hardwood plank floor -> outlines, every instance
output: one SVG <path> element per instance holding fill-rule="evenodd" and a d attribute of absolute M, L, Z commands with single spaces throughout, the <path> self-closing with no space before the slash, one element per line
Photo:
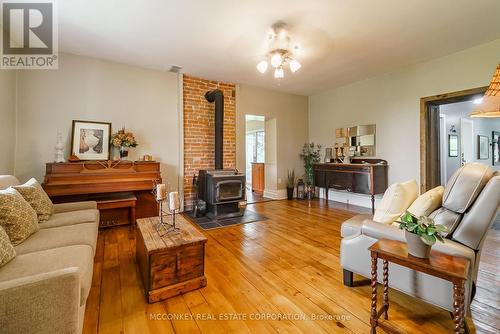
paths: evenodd
<path fill-rule="evenodd" d="M 147 304 L 135 260 L 135 231 L 130 227 L 118 227 L 99 231 L 92 286 L 87 303 L 83 333 L 329 333 L 369 333 L 370 286 L 364 285 L 348 289 L 342 283 L 342 272 L 339 262 L 341 223 L 355 214 L 332 202 L 315 200 L 308 205 L 308 201 L 273 201 L 249 205 L 247 210 L 253 210 L 268 217 L 267 221 L 246 224 L 204 232 L 208 239 L 206 250 L 206 267 L 207 287 L 156 304 Z M 476 298 L 472 305 L 473 320 L 468 319 L 473 333 L 498 333 L 500 329 L 500 280 L 498 268 L 500 261 L 500 231 L 493 229 L 488 234 L 481 261 Z M 396 291 L 390 290 L 391 306 L 388 321 L 381 321 L 378 333 L 450 333 L 453 325 L 449 313 Z"/>

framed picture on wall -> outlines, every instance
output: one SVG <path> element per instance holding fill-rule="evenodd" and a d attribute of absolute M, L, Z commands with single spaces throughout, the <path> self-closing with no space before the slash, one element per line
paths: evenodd
<path fill-rule="evenodd" d="M 492 131 L 492 165 L 495 166 L 500 165 L 500 131 Z"/>
<path fill-rule="evenodd" d="M 448 156 L 451 157 L 458 157 L 458 135 L 454 135 L 450 134 L 449 136 L 448 134 Z"/>
<path fill-rule="evenodd" d="M 478 135 L 478 159 L 485 160 L 485 159 L 489 159 L 489 138 L 488 136 Z"/>
<path fill-rule="evenodd" d="M 110 151 L 109 147 L 111 130 L 111 123 L 106 122 L 90 121 L 73 120 L 72 133 L 72 141 L 71 152 L 77 156 L 80 160 L 108 160 L 110 156 Z"/>

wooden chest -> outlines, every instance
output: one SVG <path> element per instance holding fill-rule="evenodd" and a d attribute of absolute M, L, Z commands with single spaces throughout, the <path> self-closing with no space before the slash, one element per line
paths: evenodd
<path fill-rule="evenodd" d="M 176 215 L 177 225 L 180 229 L 180 233 L 171 233 L 161 236 L 165 232 L 161 229 L 160 233 L 155 229 L 159 221 L 159 217 L 146 218 L 137 220 L 136 239 L 136 258 L 143 282 L 146 298 L 150 304 L 202 287 L 207 284 L 204 274 L 204 265 L 206 237 L 180 215 Z M 170 222 L 171 217 L 164 218 Z"/>

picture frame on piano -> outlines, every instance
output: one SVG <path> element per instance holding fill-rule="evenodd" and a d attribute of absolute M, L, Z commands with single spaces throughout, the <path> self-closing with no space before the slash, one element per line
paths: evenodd
<path fill-rule="evenodd" d="M 93 121 L 73 120 L 72 125 L 72 129 L 71 154 L 75 155 L 81 160 L 109 160 L 110 156 L 110 147 L 111 123 L 107 122 Z"/>

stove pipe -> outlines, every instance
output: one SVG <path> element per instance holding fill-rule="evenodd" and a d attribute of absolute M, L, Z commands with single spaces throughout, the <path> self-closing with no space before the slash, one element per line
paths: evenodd
<path fill-rule="evenodd" d="M 223 140 L 224 108 L 224 96 L 222 91 L 218 89 L 206 92 L 205 97 L 209 102 L 215 102 L 215 169 L 218 170 L 223 169 Z"/>

